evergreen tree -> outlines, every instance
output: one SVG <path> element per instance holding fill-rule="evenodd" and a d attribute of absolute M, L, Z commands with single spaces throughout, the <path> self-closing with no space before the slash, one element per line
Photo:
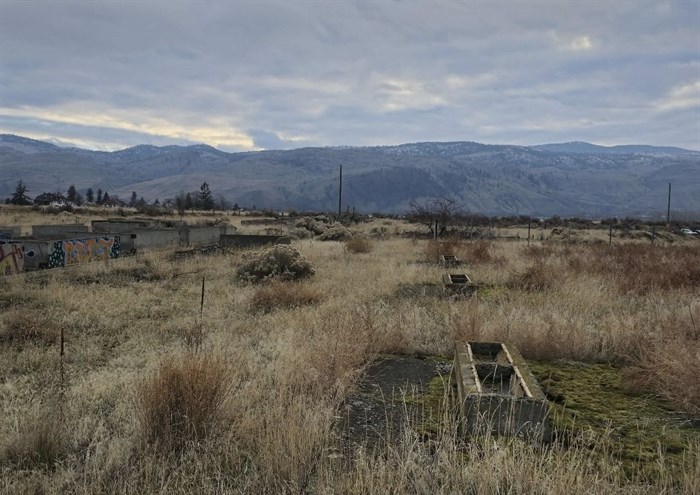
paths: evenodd
<path fill-rule="evenodd" d="M 99 187 L 98 189 L 96 201 L 97 204 L 102 204 L 103 202 L 103 193 L 101 189 Z"/>
<path fill-rule="evenodd" d="M 107 191 L 105 191 L 102 197 L 102 204 L 107 204 L 110 199 L 110 197 Z"/>
<path fill-rule="evenodd" d="M 27 205 L 31 204 L 31 200 L 26 194 L 26 186 L 24 185 L 22 180 L 20 180 L 17 185 L 15 191 L 10 199 L 10 204 L 21 205 Z"/>
<path fill-rule="evenodd" d="M 92 203 L 94 202 L 94 193 L 92 189 L 93 188 L 88 188 L 87 192 L 86 193 L 86 198 L 87 202 Z"/>
<path fill-rule="evenodd" d="M 137 193 L 134 191 L 132 191 L 131 198 L 129 204 L 130 207 L 134 207 L 136 205 L 137 201 Z"/>
<path fill-rule="evenodd" d="M 77 204 L 76 198 L 77 194 L 76 188 L 72 183 L 68 188 L 66 200 L 72 203 Z"/>
<path fill-rule="evenodd" d="M 199 205 L 200 209 L 205 210 L 213 210 L 214 206 L 214 201 L 208 184 L 205 182 L 200 186 L 199 199 Z"/>

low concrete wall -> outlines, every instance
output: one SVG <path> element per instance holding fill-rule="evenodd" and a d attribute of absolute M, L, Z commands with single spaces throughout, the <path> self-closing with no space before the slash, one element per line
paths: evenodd
<path fill-rule="evenodd" d="M 178 229 L 137 229 L 123 237 L 129 237 L 133 244 L 133 250 L 138 251 L 143 249 L 154 248 L 175 247 L 180 246 L 180 234 Z"/>
<path fill-rule="evenodd" d="M 9 226 L 0 226 L 0 240 L 11 240 L 21 236 L 21 226 L 11 225 Z"/>
<path fill-rule="evenodd" d="M 74 237 L 74 234 L 78 233 L 89 232 L 88 226 L 83 224 L 58 224 L 54 225 L 36 225 L 32 226 L 32 237 L 39 239 L 70 237 Z"/>
<path fill-rule="evenodd" d="M 17 274 L 24 270 L 24 248 L 22 244 L 18 243 L 9 243 L 0 245 L 0 276 Z"/>
<path fill-rule="evenodd" d="M 92 261 L 116 258 L 121 254 L 121 247 L 120 236 L 106 236 L 84 237 L 71 239 L 47 240 L 23 240 L 24 250 L 24 262 L 25 270 L 34 270 L 42 268 L 54 268 Z"/>
<path fill-rule="evenodd" d="M 180 245 L 182 246 L 214 244 L 218 243 L 221 235 L 221 228 L 217 226 L 212 227 L 193 227 L 180 229 Z"/>
<path fill-rule="evenodd" d="M 221 247 L 254 247 L 272 244 L 291 244 L 291 238 L 287 236 L 254 235 L 253 235 L 222 235 L 220 238 Z"/>
<path fill-rule="evenodd" d="M 148 228 L 151 223 L 147 221 L 138 221 L 130 220 L 126 221 L 116 220 L 95 220 L 91 222 L 92 232 L 120 234 L 128 233 L 138 229 Z"/>

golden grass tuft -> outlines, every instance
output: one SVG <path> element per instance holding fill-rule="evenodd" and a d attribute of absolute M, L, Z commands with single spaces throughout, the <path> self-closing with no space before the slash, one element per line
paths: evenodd
<path fill-rule="evenodd" d="M 355 254 L 364 253 L 368 253 L 372 251 L 374 246 L 371 240 L 365 237 L 359 236 L 355 236 L 345 241 L 345 246 L 348 251 Z"/>
<path fill-rule="evenodd" d="M 144 439 L 149 443 L 159 445 L 166 449 L 180 450 L 188 443 L 201 441 L 213 430 L 217 428 L 224 404 L 231 390 L 231 370 L 223 359 L 209 354 L 187 354 L 166 357 L 153 375 L 139 384 L 136 391 L 135 402 L 136 412 Z"/>
<path fill-rule="evenodd" d="M 2 317 L 0 329 L 0 343 L 5 342 L 15 344 L 24 344 L 31 343 L 43 346 L 48 346 L 56 343 L 60 334 L 60 330 L 55 321 L 40 313 L 23 310 L 10 310 Z"/>
<path fill-rule="evenodd" d="M 273 280 L 267 285 L 259 287 L 254 293 L 250 302 L 251 308 L 257 311 L 268 312 L 278 308 L 296 308 L 317 303 L 322 300 L 322 296 L 319 291 L 307 285 L 297 282 L 288 282 L 277 280 Z"/>
<path fill-rule="evenodd" d="M 5 446 L 0 455 L 0 465 L 5 463 L 12 464 L 21 469 L 48 468 L 52 467 L 63 457 L 67 449 L 67 443 L 60 419 L 55 411 L 47 410 L 31 415 L 23 420 L 17 433 Z"/>

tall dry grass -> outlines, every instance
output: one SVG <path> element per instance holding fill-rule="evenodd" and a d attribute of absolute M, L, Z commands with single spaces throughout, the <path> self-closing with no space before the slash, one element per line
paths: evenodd
<path fill-rule="evenodd" d="M 206 354 L 185 354 L 165 358 L 153 376 L 143 381 L 137 388 L 135 398 L 135 412 L 139 422 L 144 439 L 150 443 L 156 443 L 162 449 L 181 450 L 187 443 L 200 441 L 217 428 L 224 404 L 232 390 L 232 375 L 229 365 L 221 358 Z"/>
<path fill-rule="evenodd" d="M 414 431 L 375 452 L 345 452 L 335 428 L 343 401 L 350 396 L 367 363 L 382 353 L 450 354 L 455 339 L 510 340 L 529 358 L 612 362 L 633 369 L 631 385 L 641 393 L 663 394 L 681 410 L 691 411 L 697 400 L 696 380 L 688 373 L 697 348 L 698 286 L 692 277 L 673 279 L 660 273 L 680 262 L 686 269 L 698 252 L 688 247 L 632 248 L 539 245 L 454 243 L 453 252 L 470 263 L 464 269 L 481 288 L 474 298 L 402 297 L 398 287 L 439 284 L 444 267 L 423 262 L 429 242 L 390 238 L 374 242 L 371 256 L 349 256 L 343 244 L 298 240 L 293 245 L 312 265 L 316 274 L 300 284 L 284 285 L 283 296 L 270 295 L 269 310 L 250 310 L 257 293 L 267 287 L 236 280 L 235 273 L 243 258 L 240 252 L 172 260 L 168 253 L 147 253 L 135 257 L 0 280 L 0 305 L 0 334 L 24 318 L 66 330 L 64 417 L 59 445 L 49 463 L 26 462 L 43 443 L 33 440 L 22 419 L 56 396 L 57 346 L 35 341 L 0 340 L 0 453 L 21 445 L 39 445 L 0 460 L 0 492 L 149 493 L 429 493 L 655 493 L 692 492 L 698 485 L 697 445 L 688 450 L 688 464 L 662 479 L 642 483 L 626 476 L 614 462 L 594 464 L 586 447 L 539 448 L 517 442 L 468 444 L 447 423 L 441 435 L 428 444 Z M 544 290 L 524 290 L 512 280 L 540 262 L 547 270 Z M 183 335 L 197 323 L 204 329 L 197 354 L 187 353 Z M 641 267 L 663 278 L 653 282 L 620 267 L 632 267 L 637 252 L 645 262 Z M 285 305 L 301 287 L 321 296 L 312 304 Z M 201 277 L 206 279 L 204 310 L 200 316 Z"/>

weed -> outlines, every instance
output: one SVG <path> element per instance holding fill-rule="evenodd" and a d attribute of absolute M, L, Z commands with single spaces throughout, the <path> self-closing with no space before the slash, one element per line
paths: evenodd
<path fill-rule="evenodd" d="M 223 359 L 207 354 L 195 354 L 189 353 L 179 356 L 171 356 L 166 358 L 155 373 L 137 386 L 135 399 L 136 411 L 143 435 L 147 442 L 161 445 L 165 448 L 182 449 L 187 443 L 200 441 L 217 426 L 223 407 L 231 389 L 231 371 Z"/>
<path fill-rule="evenodd" d="M 295 308 L 316 303 L 322 299 L 321 294 L 316 290 L 306 285 L 296 282 L 287 282 L 278 280 L 274 280 L 269 284 L 258 288 L 254 293 L 250 304 L 253 309 L 264 312 L 268 312 L 276 308 Z"/>
<path fill-rule="evenodd" d="M 373 248 L 373 244 L 371 240 L 366 237 L 356 236 L 345 241 L 345 246 L 348 251 L 352 253 L 367 253 L 371 252 Z"/>

